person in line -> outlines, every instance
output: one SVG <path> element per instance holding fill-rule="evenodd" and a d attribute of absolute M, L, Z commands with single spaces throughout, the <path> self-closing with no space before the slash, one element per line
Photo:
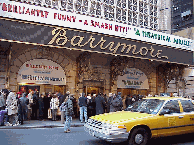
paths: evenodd
<path fill-rule="evenodd" d="M 51 92 L 50 92 L 47 94 L 46 95 L 43 99 L 44 105 L 43 114 L 43 118 L 44 120 L 48 119 L 48 110 L 50 107 L 50 103 L 52 96 Z"/>
<path fill-rule="evenodd" d="M 59 100 L 59 106 L 61 106 L 61 105 L 64 101 L 66 97 L 67 96 L 68 96 L 70 92 L 68 90 L 65 95 L 63 95 L 59 92 L 56 92 L 56 94 Z"/>
<path fill-rule="evenodd" d="M 113 96 L 110 102 L 110 112 L 112 112 L 121 111 L 123 106 L 122 98 L 120 97 L 120 93 L 117 94 L 119 95 L 113 94 Z"/>
<path fill-rule="evenodd" d="M 96 106 L 95 99 L 96 94 L 92 94 L 94 95 L 90 98 L 92 99 L 89 99 L 88 106 L 88 117 L 94 116 L 96 112 L 95 111 Z"/>
<path fill-rule="evenodd" d="M 91 94 L 88 93 L 87 98 L 87 111 L 88 119 L 91 115 L 91 105 L 90 107 Z"/>
<path fill-rule="evenodd" d="M 31 117 L 32 115 L 31 119 L 34 120 L 38 119 L 37 118 L 37 110 L 39 106 L 38 107 L 38 102 L 37 98 L 38 100 L 37 94 L 37 92 L 36 94 L 33 90 L 32 92 L 32 96 L 33 100 L 32 105 L 32 112 Z"/>
<path fill-rule="evenodd" d="M 109 97 L 107 99 L 107 113 L 111 112 L 110 111 L 110 104 L 113 94 L 111 93 L 109 93 Z"/>
<path fill-rule="evenodd" d="M 43 103 L 44 96 L 42 93 L 40 97 L 38 97 L 39 111 L 39 120 L 43 120 L 44 112 L 43 113 L 44 107 L 44 101 Z"/>
<path fill-rule="evenodd" d="M 52 111 L 51 110 L 52 114 L 52 120 L 55 121 L 56 121 L 56 118 L 59 105 L 59 100 L 56 94 L 54 94 L 51 100 L 50 104 L 50 108 Z"/>
<path fill-rule="evenodd" d="M 12 125 L 18 125 L 18 115 L 17 117 L 18 109 L 16 95 L 12 92 L 10 92 L 7 98 L 6 102 L 8 111 L 9 121 L 10 125 L 14 126 Z"/>
<path fill-rule="evenodd" d="M 123 96 L 122 97 L 123 109 L 122 110 L 126 109 L 126 103 L 125 105 L 126 96 L 127 95 Z"/>
<path fill-rule="evenodd" d="M 78 117 L 77 108 L 77 101 L 75 97 L 73 95 L 73 101 L 72 99 L 73 103 L 73 107 L 74 117 L 78 118 L 76 117 Z"/>
<path fill-rule="evenodd" d="M 107 104 L 108 102 L 106 94 L 104 92 L 103 97 L 105 101 L 104 113 L 107 113 Z"/>
<path fill-rule="evenodd" d="M 104 99 L 104 96 L 103 98 L 101 93 L 100 92 L 96 98 L 95 97 L 96 107 L 96 115 L 103 114 L 104 113 L 104 109 L 106 105 L 106 103 Z"/>
<path fill-rule="evenodd" d="M 82 124 L 83 122 L 83 116 L 84 114 L 85 122 L 87 122 L 87 98 L 85 94 L 86 93 L 80 93 L 80 97 L 78 101 L 78 104 L 80 108 L 80 120 Z"/>
<path fill-rule="evenodd" d="M 1 91 L 0 98 L 0 111 L 3 110 L 5 110 L 6 106 L 6 102 L 4 92 Z"/>
<path fill-rule="evenodd" d="M 27 120 L 27 109 L 28 109 L 27 105 L 29 104 L 29 99 L 25 96 L 27 96 L 27 93 L 23 93 L 22 95 L 23 96 L 19 98 L 18 114 L 18 116 L 19 124 L 23 125 L 23 121 L 26 120 Z"/>
<path fill-rule="evenodd" d="M 129 93 L 129 95 L 127 95 L 127 97 L 125 101 L 126 108 L 130 105 L 132 105 L 133 101 L 132 102 L 132 97 Z"/>
<path fill-rule="evenodd" d="M 65 117 L 66 115 L 66 121 L 64 127 L 64 133 L 69 133 L 70 132 L 70 128 L 72 120 L 72 117 L 74 113 L 73 110 L 73 103 L 72 99 L 73 101 L 73 97 L 74 96 L 71 95 L 67 96 L 64 102 L 66 103 L 64 105 L 66 108 L 64 112 Z"/>

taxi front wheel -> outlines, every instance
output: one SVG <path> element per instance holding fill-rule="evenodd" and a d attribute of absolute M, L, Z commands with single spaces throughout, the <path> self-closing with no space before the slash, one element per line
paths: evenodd
<path fill-rule="evenodd" d="M 137 128 L 135 129 L 134 129 L 129 137 L 128 141 L 129 145 L 146 145 L 148 141 L 148 136 L 149 136 L 147 131 L 143 128 Z"/>

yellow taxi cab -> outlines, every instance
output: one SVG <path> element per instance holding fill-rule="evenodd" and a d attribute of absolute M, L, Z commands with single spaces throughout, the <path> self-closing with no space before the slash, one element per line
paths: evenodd
<path fill-rule="evenodd" d="M 138 101 L 129 106 L 128 108 L 122 111 L 107 113 L 94 116 L 90 117 L 87 122 L 84 126 L 85 131 L 89 132 L 89 134 L 97 138 L 105 140 L 109 142 L 117 142 L 128 141 L 129 145 L 146 145 L 150 138 L 177 135 L 194 132 L 194 105 L 190 99 L 181 98 L 177 97 L 149 97 Z"/>

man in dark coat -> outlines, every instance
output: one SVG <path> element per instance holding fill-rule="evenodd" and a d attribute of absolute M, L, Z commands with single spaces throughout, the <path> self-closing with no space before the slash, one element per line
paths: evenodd
<path fill-rule="evenodd" d="M 122 99 L 120 95 L 120 93 L 117 94 L 119 95 L 113 94 L 113 96 L 110 103 L 110 112 L 112 112 L 121 111 L 123 107 L 123 104 Z"/>
<path fill-rule="evenodd" d="M 78 100 L 78 104 L 80 108 L 80 120 L 82 124 L 83 122 L 83 115 L 85 119 L 85 122 L 87 122 L 87 98 L 85 94 L 86 93 L 80 93 L 80 98 Z"/>
<path fill-rule="evenodd" d="M 87 111 L 91 111 L 87 114 L 89 114 L 88 117 L 94 116 L 96 114 L 95 107 L 96 109 L 96 105 L 95 98 L 96 94 L 93 94 L 93 95 L 89 101 L 88 108 L 89 110 Z"/>
<path fill-rule="evenodd" d="M 109 93 L 109 97 L 107 99 L 107 113 L 111 112 L 110 111 L 110 104 L 113 94 L 111 93 Z"/>
<path fill-rule="evenodd" d="M 100 92 L 96 98 L 95 97 L 96 107 L 96 115 L 103 114 L 104 113 L 104 109 L 106 104 L 104 99 L 105 98 L 101 96 L 101 94 Z"/>
<path fill-rule="evenodd" d="M 43 119 L 44 111 L 43 113 L 44 106 L 44 102 L 43 101 L 44 95 L 42 93 L 40 97 L 38 97 L 39 111 L 39 120 L 42 120 Z"/>
<path fill-rule="evenodd" d="M 50 107 L 50 103 L 51 97 L 52 99 L 51 93 L 48 93 L 43 99 L 44 104 L 43 117 L 44 119 L 48 119 L 48 110 Z"/>
<path fill-rule="evenodd" d="M 37 111 L 39 107 L 38 104 L 38 99 L 37 95 L 33 90 L 32 92 L 33 99 L 32 108 L 32 119 L 35 120 L 37 119 Z"/>
<path fill-rule="evenodd" d="M 27 113 L 28 109 L 27 105 L 29 104 L 29 100 L 27 97 L 26 99 L 27 93 L 23 93 L 21 98 L 19 98 L 18 111 L 18 119 L 20 124 L 22 125 L 24 120 L 28 119 L 27 118 Z"/>
<path fill-rule="evenodd" d="M 132 105 L 133 101 L 132 102 L 132 97 L 129 95 L 127 95 L 126 101 L 125 99 L 126 108 L 130 105 Z"/>
<path fill-rule="evenodd" d="M 104 92 L 103 96 L 105 101 L 104 112 L 105 113 L 107 113 L 107 104 L 108 102 L 106 94 Z"/>

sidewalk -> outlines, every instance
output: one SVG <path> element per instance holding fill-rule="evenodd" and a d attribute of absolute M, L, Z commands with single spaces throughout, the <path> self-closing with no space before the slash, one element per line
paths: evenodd
<path fill-rule="evenodd" d="M 38 128 L 47 128 L 60 127 L 64 127 L 64 124 L 61 124 L 61 123 L 60 119 L 59 121 L 45 120 L 47 121 L 41 120 L 43 121 L 35 120 L 32 120 L 28 121 L 24 121 L 24 124 L 23 125 L 13 126 L 0 126 L 0 129 L 23 129 Z M 80 119 L 74 118 L 72 120 L 71 127 L 77 127 L 84 126 L 84 123 L 82 123 L 78 120 Z"/>

